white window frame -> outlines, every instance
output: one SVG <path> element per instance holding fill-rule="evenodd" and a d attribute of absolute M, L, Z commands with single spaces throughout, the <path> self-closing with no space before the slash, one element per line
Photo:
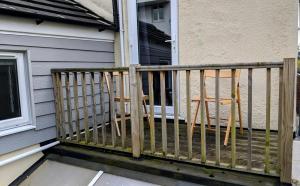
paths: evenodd
<path fill-rule="evenodd" d="M 19 117 L 3 120 L 0 121 L 0 135 L 1 137 L 1 132 L 13 129 L 20 128 L 20 127 L 24 128 L 25 125 L 31 125 L 30 129 L 31 127 L 32 129 L 34 124 L 33 113 L 33 105 L 31 100 L 32 94 L 32 87 L 30 81 L 30 74 L 31 74 L 29 61 L 25 60 L 25 53 L 19 52 L 1 52 L 0 50 L 0 59 L 16 59 L 17 65 L 17 66 L 19 93 L 21 112 L 21 116 Z"/>

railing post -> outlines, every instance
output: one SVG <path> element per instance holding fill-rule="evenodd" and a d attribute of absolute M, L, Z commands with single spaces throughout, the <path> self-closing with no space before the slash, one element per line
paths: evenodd
<path fill-rule="evenodd" d="M 283 72 L 282 105 L 282 116 L 281 127 L 280 146 L 280 163 L 281 167 L 280 174 L 280 181 L 284 183 L 291 183 L 292 159 L 292 153 L 293 131 L 293 126 L 295 119 L 295 89 L 296 81 L 295 83 L 296 77 L 296 67 L 295 58 L 285 58 L 283 66 Z"/>
<path fill-rule="evenodd" d="M 129 67 L 129 71 L 130 91 L 130 96 L 131 100 L 130 104 L 131 114 L 131 126 L 132 146 L 132 151 L 133 157 L 138 158 L 140 157 L 141 151 L 140 147 L 139 122 L 138 107 L 139 109 L 138 100 L 138 95 L 137 82 L 137 78 L 136 69 L 137 65 L 130 65 Z"/>

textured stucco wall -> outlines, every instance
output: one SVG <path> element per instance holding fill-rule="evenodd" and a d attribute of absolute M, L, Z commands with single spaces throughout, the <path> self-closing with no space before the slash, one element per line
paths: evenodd
<path fill-rule="evenodd" d="M 286 57 L 297 57 L 297 0 L 281 1 L 283 0 L 254 0 L 250 1 L 246 0 L 225 1 L 219 0 L 179 0 L 179 64 L 200 64 L 223 63 L 251 62 L 260 61 L 280 61 Z M 253 75 L 253 125 L 257 128 L 264 128 L 265 124 L 265 84 L 266 76 L 264 70 L 256 70 Z M 272 71 L 272 107 L 271 112 L 272 128 L 277 129 L 278 87 L 278 71 Z M 242 71 L 241 76 L 241 86 L 242 108 L 244 125 L 247 126 L 247 71 Z M 186 103 L 184 74 L 181 75 L 180 90 L 181 99 L 180 103 L 181 115 L 185 117 L 185 111 Z M 199 81 L 194 81 L 200 77 L 195 74 L 192 83 L 192 95 L 199 95 Z M 221 95 L 228 95 L 230 83 L 221 82 Z M 208 83 L 210 93 L 214 95 L 213 89 L 214 83 Z M 226 116 L 226 108 L 222 107 L 223 116 Z M 214 112 L 213 107 L 211 107 L 211 112 Z"/>
<path fill-rule="evenodd" d="M 178 0 L 179 4 L 179 16 L 178 20 L 179 28 L 179 64 L 201 64 L 224 63 L 250 62 L 265 61 L 281 61 L 286 57 L 297 57 L 297 18 L 298 0 L 292 0 L 287 1 L 277 0 L 254 0 L 250 1 L 244 0 L 227 1 L 217 0 Z M 266 75 L 264 70 L 255 70 L 253 74 L 253 124 L 255 128 L 264 128 L 265 124 L 265 95 Z M 272 129 L 277 129 L 278 93 L 278 70 L 272 70 L 272 93 L 271 114 Z M 243 118 L 244 126 L 247 126 L 247 71 L 242 71 L 240 80 Z M 127 15 L 127 0 L 123 0 L 125 40 L 125 64 L 129 65 L 129 51 Z M 180 78 L 180 113 L 184 118 L 186 112 L 185 75 L 181 73 Z M 199 95 L 199 75 L 196 73 L 192 73 L 192 96 Z M 115 50 L 115 56 L 116 66 L 120 66 L 120 59 L 119 40 L 118 33 L 116 33 Z M 230 82 L 221 81 L 221 96 L 225 97 L 229 96 L 230 86 Z M 210 96 L 214 94 L 214 81 L 208 84 Z M 222 116 L 227 118 L 228 107 L 221 107 Z M 214 110 L 212 105 L 210 109 L 213 114 Z M 100 11 L 102 6 L 98 6 Z"/>

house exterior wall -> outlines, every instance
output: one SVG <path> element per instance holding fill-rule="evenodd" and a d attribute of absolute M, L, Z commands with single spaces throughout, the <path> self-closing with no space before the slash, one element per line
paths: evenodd
<path fill-rule="evenodd" d="M 236 1 L 219 1 L 199 0 L 195 1 L 187 0 L 178 0 L 178 11 L 179 15 L 178 19 L 179 57 L 179 64 L 184 65 L 202 64 L 223 63 L 228 63 L 274 61 L 281 61 L 285 58 L 291 57 L 296 58 L 297 54 L 297 24 L 298 0 L 287 1 L 275 0 L 269 0 L 261 1 L 257 0 L 251 1 L 240 0 Z M 265 89 L 266 85 L 265 80 L 266 75 L 264 70 L 255 70 L 253 77 L 253 128 L 265 128 Z M 271 128 L 277 130 L 278 106 L 278 71 L 274 70 L 272 76 Z M 247 71 L 242 71 L 240 80 L 242 107 L 244 126 L 247 126 Z M 125 64 L 130 65 L 130 52 L 128 31 L 127 0 L 122 0 L 123 4 L 124 27 L 125 33 L 124 39 L 125 49 Z M 185 75 L 181 74 L 180 89 L 180 115 L 185 118 L 186 115 Z M 192 79 L 192 96 L 199 95 L 199 76 L 191 74 L 197 79 Z M 230 90 L 230 82 L 221 82 L 221 96 L 228 97 Z M 116 65 L 121 65 L 119 45 L 115 47 L 115 57 Z M 222 117 L 227 117 L 229 108 L 227 107 L 222 107 Z M 214 89 L 214 82 L 210 82 L 208 88 L 211 96 Z M 213 114 L 214 107 L 212 105 L 210 109 Z M 195 110 L 195 104 L 191 110 Z"/>
<path fill-rule="evenodd" d="M 274 61 L 281 61 L 285 58 L 297 58 L 297 16 L 298 0 L 287 1 L 275 0 L 269 0 L 261 1 L 257 0 L 251 1 L 240 0 L 236 1 L 221 1 L 199 0 L 195 1 L 187 0 L 180 0 L 179 3 L 179 64 L 183 65 L 204 64 L 220 63 L 224 64 L 228 63 Z M 256 70 L 253 75 L 253 124 L 255 128 L 265 128 L 265 102 L 266 96 L 265 89 L 266 85 L 265 80 L 266 75 L 264 70 Z M 274 70 L 272 73 L 272 90 L 271 115 L 272 129 L 277 129 L 278 89 L 278 71 Z M 244 126 L 247 126 L 247 71 L 242 71 L 240 80 L 243 118 Z M 184 74 L 182 73 L 180 85 L 180 104 L 181 114 L 185 116 L 186 99 Z M 221 82 L 221 95 L 225 95 L 229 96 L 230 88 L 230 84 Z M 192 89 L 192 95 L 198 95 L 200 90 L 198 81 L 193 80 L 191 85 Z M 214 81 L 209 84 L 209 95 L 214 96 Z M 227 112 L 223 110 L 222 115 L 226 118 Z M 210 107 L 212 114 L 215 107 Z M 196 79 L 200 76 L 195 75 Z"/>
<path fill-rule="evenodd" d="M 29 54 L 29 59 L 31 63 L 31 69 L 33 89 L 33 96 L 35 116 L 36 121 L 34 129 L 16 133 L 0 137 L 0 155 L 6 153 L 28 146 L 42 142 L 56 137 L 55 120 L 55 111 L 52 80 L 50 70 L 53 68 L 93 68 L 112 67 L 114 64 L 114 31 L 108 31 L 100 32 L 95 28 L 90 28 L 49 22 L 45 22 L 40 25 L 36 25 L 34 20 L 28 19 L 16 18 L 8 16 L 0 16 L 0 52 L 5 51 L 23 51 Z"/>

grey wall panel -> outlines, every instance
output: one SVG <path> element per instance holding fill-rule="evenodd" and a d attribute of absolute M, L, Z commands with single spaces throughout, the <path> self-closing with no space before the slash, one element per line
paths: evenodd
<path fill-rule="evenodd" d="M 50 69 L 51 70 L 53 68 L 75 68 L 73 67 L 80 68 L 96 68 L 111 67 L 113 63 L 113 61 L 109 62 L 87 62 L 83 61 L 79 62 L 63 62 L 65 61 L 57 62 L 39 62 L 33 61 L 32 64 L 32 73 L 34 76 L 37 75 L 50 75 L 51 73 Z"/>
<path fill-rule="evenodd" d="M 44 141 L 52 139 L 56 137 L 56 131 L 55 127 L 52 127 L 41 130 L 31 130 L 18 133 L 6 136 L 1 138 L 0 149 L 0 155 L 9 152 L 29 146 L 35 144 L 37 144 Z"/>
<path fill-rule="evenodd" d="M 50 74 L 52 68 L 95 68 L 110 67 L 114 66 L 113 42 L 85 40 L 56 38 L 34 36 L 6 35 L 0 34 L 0 51 L 12 51 L 29 50 L 30 53 L 33 89 L 34 89 L 33 93 L 35 106 L 36 120 L 36 129 L 10 135 L 0 138 L 0 154 L 6 153 L 27 146 L 39 143 L 56 137 L 55 126 L 55 110 L 51 72 Z M 99 77 L 96 76 L 97 113 L 100 114 L 99 95 Z M 82 97 L 81 82 L 79 77 L 79 102 L 82 106 Z M 87 75 L 87 95 L 91 95 L 90 86 L 89 75 Z M 105 99 L 105 112 L 108 112 L 108 98 Z M 81 107 L 79 110 L 81 120 L 83 117 L 83 111 Z M 73 119 L 75 119 L 75 112 L 73 109 Z M 91 104 L 90 96 L 88 96 L 89 104 Z M 91 116 L 91 107 L 88 114 Z M 73 79 L 72 75 L 70 81 L 74 80 Z M 71 92 L 73 89 L 71 85 Z"/>
<path fill-rule="evenodd" d="M 19 35 L 5 34 L 0 34 L 0 37 L 1 45 L 19 46 L 32 47 L 48 48 L 67 49 L 80 50 L 101 51 L 105 51 L 109 52 L 113 51 L 114 46 L 113 42 L 102 41 L 84 40 L 71 39 L 63 38 L 52 38 L 48 37 L 30 36 Z"/>
<path fill-rule="evenodd" d="M 37 103 L 52 101 L 54 101 L 53 89 L 42 89 L 38 90 L 35 90 L 34 93 L 34 102 Z"/>
<path fill-rule="evenodd" d="M 55 115 L 54 113 L 52 114 L 45 115 L 41 116 L 37 116 L 36 119 L 36 121 L 38 124 L 36 128 L 36 130 L 40 130 L 45 128 L 54 127 L 55 125 Z"/>
<path fill-rule="evenodd" d="M 70 50 L 61 49 L 45 48 L 38 48 L 30 47 L 31 59 L 33 61 L 43 61 L 48 62 L 55 61 L 62 62 L 60 61 L 69 62 L 73 62 L 71 61 L 80 62 L 90 62 L 88 61 L 95 62 L 110 62 L 114 61 L 114 54 L 111 52 L 104 52 L 90 51 Z"/>

